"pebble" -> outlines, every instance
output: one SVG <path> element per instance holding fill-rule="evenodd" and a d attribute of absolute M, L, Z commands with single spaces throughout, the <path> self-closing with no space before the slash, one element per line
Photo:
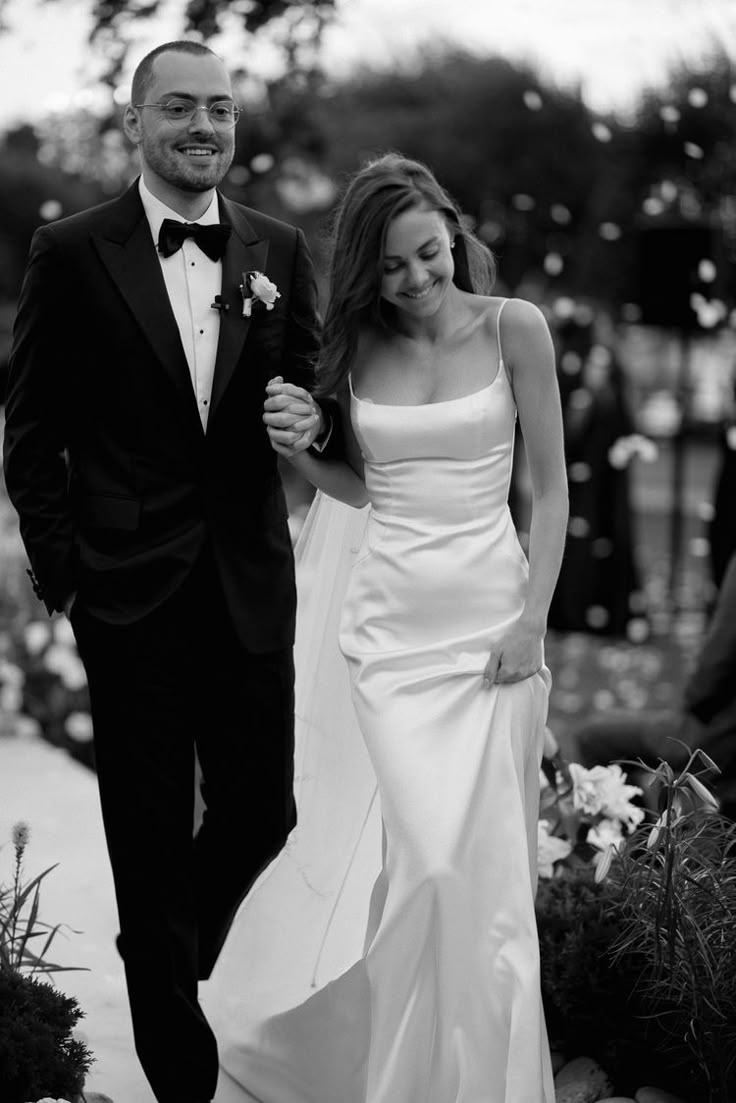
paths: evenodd
<path fill-rule="evenodd" d="M 588 1081 L 576 1081 L 569 1082 L 560 1087 L 556 1087 L 555 1094 L 555 1103 L 596 1103 L 599 1098 L 599 1091 L 595 1084 Z"/>
<path fill-rule="evenodd" d="M 635 1103 L 686 1103 L 683 1099 L 663 1089 L 649 1086 L 644 1086 L 637 1091 L 635 1095 Z"/>
<path fill-rule="evenodd" d="M 613 1090 L 613 1086 L 607 1074 L 596 1061 L 589 1057 L 582 1056 L 574 1059 L 563 1066 L 555 1077 L 555 1087 L 557 1091 L 557 1101 L 560 1103 L 560 1092 L 565 1086 L 573 1084 L 587 1088 L 588 1094 L 579 1096 L 581 1103 L 594 1103 L 607 1095 Z M 578 1097 L 571 1097 L 570 1103 L 577 1103 Z M 568 1102 L 565 1098 L 564 1103 Z"/>

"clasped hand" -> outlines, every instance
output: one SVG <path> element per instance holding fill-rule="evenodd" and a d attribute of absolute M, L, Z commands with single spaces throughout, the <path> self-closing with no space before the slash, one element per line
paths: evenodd
<path fill-rule="evenodd" d="M 270 380 L 266 387 L 267 397 L 265 401 L 263 418 L 272 446 L 276 452 L 287 457 L 291 457 L 310 447 L 323 429 L 323 417 L 319 406 L 305 389 L 286 382 L 280 376 Z"/>
<path fill-rule="evenodd" d="M 541 669 L 543 662 L 543 634 L 536 629 L 519 621 L 492 647 L 483 675 L 486 685 L 514 683 L 530 677 Z"/>

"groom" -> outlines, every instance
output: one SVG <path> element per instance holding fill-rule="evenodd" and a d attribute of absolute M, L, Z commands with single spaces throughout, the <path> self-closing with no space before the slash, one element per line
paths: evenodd
<path fill-rule="evenodd" d="M 293 564 L 283 490 L 262 417 L 266 383 L 277 374 L 292 382 L 304 445 L 322 430 L 322 415 L 308 394 L 319 341 L 313 268 L 301 232 L 226 199 L 215 190 L 232 163 L 237 113 L 226 68 L 208 48 L 188 41 L 158 46 L 137 68 L 123 127 L 142 160 L 142 175 L 121 198 L 36 231 L 16 321 L 6 412 L 5 465 L 7 488 L 20 516 L 36 592 L 50 612 L 63 609 L 70 617 L 89 678 L 101 803 L 117 898 L 124 960 L 138 1055 L 159 1103 L 209 1103 L 219 1074 L 216 1042 L 197 1000 L 197 979 L 208 977 L 241 899 L 265 865 L 279 852 L 296 820 L 293 796 L 293 638 L 295 607 Z M 194 748 L 201 762 L 206 813 L 196 840 L 192 837 Z"/>

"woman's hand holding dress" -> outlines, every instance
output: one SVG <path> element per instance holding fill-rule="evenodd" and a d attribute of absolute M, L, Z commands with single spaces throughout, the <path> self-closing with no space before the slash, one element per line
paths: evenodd
<path fill-rule="evenodd" d="M 490 651 L 489 659 L 484 671 L 484 679 L 487 685 L 511 683 L 523 680 L 537 673 L 543 665 L 543 632 L 524 622 L 522 617 L 497 643 Z"/>

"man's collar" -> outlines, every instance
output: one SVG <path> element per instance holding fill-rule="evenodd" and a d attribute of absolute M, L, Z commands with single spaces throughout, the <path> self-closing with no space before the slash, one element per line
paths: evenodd
<path fill-rule="evenodd" d="M 168 217 L 181 222 L 192 221 L 184 218 L 157 198 L 147 187 L 141 174 L 139 181 L 139 188 L 140 196 L 154 242 L 158 241 L 159 233 L 163 220 Z M 202 216 L 196 219 L 197 223 L 207 225 L 220 222 L 220 216 L 217 192 L 214 190 L 211 202 L 207 209 Z"/>

